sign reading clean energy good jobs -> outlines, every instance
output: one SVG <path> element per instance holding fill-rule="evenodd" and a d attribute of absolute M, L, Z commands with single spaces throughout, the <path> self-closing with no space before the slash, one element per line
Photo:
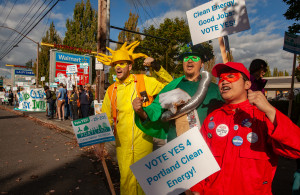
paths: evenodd
<path fill-rule="evenodd" d="M 180 194 L 212 174 L 220 170 L 219 166 L 204 140 L 199 131 L 200 128 L 194 127 L 162 147 L 130 166 L 131 169 L 146 194 L 164 195 L 167 194 Z"/>
<path fill-rule="evenodd" d="M 82 147 L 104 142 L 114 141 L 115 139 L 107 117 L 106 113 L 102 113 L 102 114 L 95 115 L 88 117 L 76 120 L 72 122 L 73 129 L 77 139 L 80 148 L 81 147 Z"/>
<path fill-rule="evenodd" d="M 223 36 L 235 33 L 246 30 L 250 28 L 247 12 L 245 4 L 245 0 L 214 0 L 197 7 L 186 12 L 188 20 L 192 40 L 194 45 L 210 40 Z"/>

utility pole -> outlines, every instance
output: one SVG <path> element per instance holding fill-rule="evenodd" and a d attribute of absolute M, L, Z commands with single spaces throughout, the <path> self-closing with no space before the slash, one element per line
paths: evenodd
<path fill-rule="evenodd" d="M 107 0 L 98 0 L 98 19 L 97 38 L 97 53 L 101 53 L 105 54 L 106 50 L 106 42 L 107 22 Z M 104 75 L 104 68 L 103 66 L 102 70 L 98 70 L 96 71 L 97 75 L 96 93 L 98 102 L 104 98 L 104 84 L 105 80 Z"/>

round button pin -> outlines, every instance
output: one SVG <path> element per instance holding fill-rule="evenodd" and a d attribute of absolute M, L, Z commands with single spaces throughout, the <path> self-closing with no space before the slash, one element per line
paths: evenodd
<path fill-rule="evenodd" d="M 228 126 L 224 124 L 221 124 L 217 126 L 216 130 L 216 134 L 221 137 L 223 137 L 227 135 L 229 131 L 229 130 Z"/>
<path fill-rule="evenodd" d="M 212 121 L 214 118 L 215 117 L 210 117 L 210 121 Z"/>
<path fill-rule="evenodd" d="M 212 134 L 210 133 L 207 134 L 208 138 L 212 138 Z"/>
<path fill-rule="evenodd" d="M 255 132 L 251 132 L 247 134 L 247 140 L 251 143 L 256 143 L 258 140 L 258 136 Z"/>
<path fill-rule="evenodd" d="M 233 145 L 237 146 L 241 146 L 243 144 L 243 140 L 242 137 L 238 136 L 234 136 L 236 137 L 233 137 L 232 141 Z"/>
<path fill-rule="evenodd" d="M 238 125 L 234 125 L 234 130 L 238 130 L 239 128 L 239 126 Z"/>
<path fill-rule="evenodd" d="M 208 127 L 210 130 L 214 128 L 215 126 L 215 124 L 212 120 L 210 123 L 209 121 Z"/>

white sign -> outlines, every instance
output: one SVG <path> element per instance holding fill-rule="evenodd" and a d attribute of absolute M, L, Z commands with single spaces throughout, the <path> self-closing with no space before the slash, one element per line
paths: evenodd
<path fill-rule="evenodd" d="M 32 79 L 31 83 L 34 84 L 36 82 L 35 79 Z"/>
<path fill-rule="evenodd" d="M 22 82 L 18 82 L 18 86 L 24 86 L 24 83 Z"/>
<path fill-rule="evenodd" d="M 49 86 L 49 83 L 47 82 L 46 81 L 45 86 Z"/>
<path fill-rule="evenodd" d="M 73 129 L 77 139 L 79 146 L 79 147 L 83 147 L 96 144 L 105 142 L 114 141 L 115 139 L 107 117 L 106 113 L 102 113 L 102 114 L 95 115 L 88 117 L 76 120 L 72 122 Z"/>
<path fill-rule="evenodd" d="M 8 87 L 7 85 L 6 90 L 10 90 L 11 89 L 9 85 Z"/>
<path fill-rule="evenodd" d="M 286 32 L 285 31 L 284 43 L 283 50 L 296 54 L 300 54 L 300 36 Z"/>
<path fill-rule="evenodd" d="M 58 86 L 58 84 L 56 83 L 50 83 L 50 87 L 57 88 Z"/>
<path fill-rule="evenodd" d="M 33 77 L 26 77 L 25 80 L 30 81 L 32 78 Z"/>
<path fill-rule="evenodd" d="M 67 67 L 66 74 L 74 74 L 78 72 L 77 65 L 68 65 Z"/>
<path fill-rule="evenodd" d="M 101 111 L 103 102 L 101 99 L 99 104 L 97 100 L 94 100 L 94 109 L 95 115 L 103 113 Z"/>
<path fill-rule="evenodd" d="M 13 91 L 17 91 L 17 87 L 13 87 Z"/>
<path fill-rule="evenodd" d="M 97 60 L 99 59 L 95 58 L 95 70 L 103 70 L 104 68 L 103 63 Z"/>
<path fill-rule="evenodd" d="M 194 127 L 180 136 L 140 160 L 134 164 L 129 166 L 146 194 L 164 195 L 179 194 L 183 192 L 214 173 L 220 170 L 219 166 L 204 140 L 197 127 Z"/>
<path fill-rule="evenodd" d="M 43 88 L 31 89 L 26 88 L 25 90 L 21 91 L 17 94 L 18 96 L 19 105 L 19 109 L 25 111 L 46 111 L 46 100 L 44 99 L 45 95 L 44 89 Z"/>
<path fill-rule="evenodd" d="M 45 76 L 41 77 L 41 81 L 45 81 L 45 77 L 43 77 Z"/>
<path fill-rule="evenodd" d="M 5 97 L 5 92 L 0 92 L 0 99 L 4 99 Z"/>
<path fill-rule="evenodd" d="M 250 29 L 249 21 L 245 4 L 245 0 L 214 0 L 197 7 L 186 12 L 187 16 L 192 39 L 194 45 L 210 40 L 227 35 Z"/>

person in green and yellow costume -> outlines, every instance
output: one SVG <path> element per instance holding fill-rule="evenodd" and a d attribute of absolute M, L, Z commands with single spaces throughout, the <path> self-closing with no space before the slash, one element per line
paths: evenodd
<path fill-rule="evenodd" d="M 101 111 L 106 113 L 110 122 L 110 124 L 114 126 L 114 133 L 116 141 L 116 150 L 120 173 L 120 191 L 122 195 L 145 194 L 130 169 L 130 166 L 153 151 L 153 137 L 145 134 L 134 124 L 135 113 L 132 107 L 132 101 L 137 97 L 141 97 L 143 100 L 143 106 L 145 107 L 151 104 L 153 100 L 153 96 L 157 95 L 165 85 L 172 81 L 172 77 L 168 73 L 168 72 L 155 62 L 153 58 L 141 53 L 133 53 L 134 49 L 140 44 L 136 41 L 127 46 L 125 42 L 120 49 L 115 51 L 109 48 L 106 48 L 111 52 L 112 56 L 108 56 L 104 54 L 98 54 L 101 56 L 96 56 L 99 61 L 106 65 L 111 66 L 115 69 L 116 75 L 116 82 L 111 85 L 107 90 L 104 99 Z M 141 57 L 145 58 L 144 63 L 145 66 L 151 66 L 159 78 L 149 77 L 143 74 L 130 74 L 135 59 Z M 98 156 L 102 157 L 103 151 L 103 144 L 96 146 Z"/>

